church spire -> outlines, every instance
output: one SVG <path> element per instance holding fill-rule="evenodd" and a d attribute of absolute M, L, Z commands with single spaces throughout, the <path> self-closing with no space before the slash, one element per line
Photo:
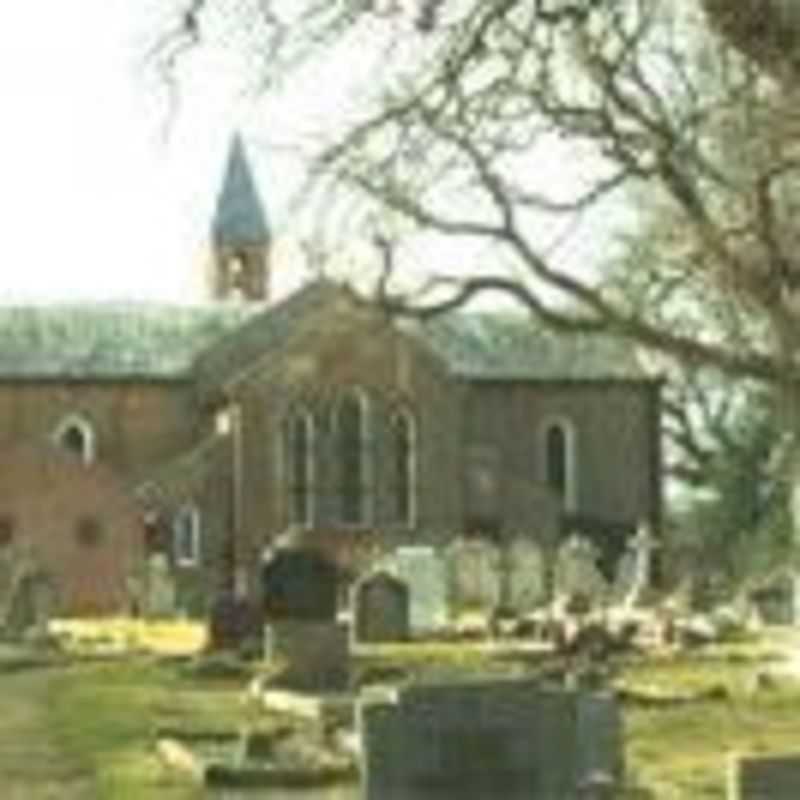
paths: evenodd
<path fill-rule="evenodd" d="M 210 288 L 213 299 L 234 299 L 260 301 L 268 298 L 269 251 L 271 238 L 267 217 L 259 195 L 241 135 L 237 132 L 233 137 L 210 231 L 214 259 Z"/>

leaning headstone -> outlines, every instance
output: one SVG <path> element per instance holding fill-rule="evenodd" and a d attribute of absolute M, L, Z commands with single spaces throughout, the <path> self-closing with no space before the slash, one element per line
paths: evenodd
<path fill-rule="evenodd" d="M 800 796 L 800 753 L 763 756 L 743 756 L 733 755 L 729 756 L 728 773 L 727 800 L 794 800 Z"/>
<path fill-rule="evenodd" d="M 352 637 L 354 642 L 373 643 L 403 641 L 409 639 L 410 627 L 409 589 L 405 583 L 383 571 L 368 575 L 355 583 L 351 592 L 351 606 L 353 614 Z"/>
<path fill-rule="evenodd" d="M 524 614 L 532 611 L 541 606 L 546 599 L 546 580 L 544 555 L 539 545 L 527 538 L 520 537 L 512 541 L 509 550 L 510 571 L 509 582 L 509 602 L 512 609 L 519 614 Z"/>
<path fill-rule="evenodd" d="M 545 689 L 533 681 L 505 681 L 417 685 L 388 692 L 364 693 L 359 703 L 357 716 L 363 751 L 364 796 L 366 800 L 396 800 L 426 797 L 483 798 L 497 796 L 500 787 L 505 798 L 573 798 L 592 775 L 602 772 L 619 785 L 623 776 L 622 769 L 620 717 L 612 699 L 558 689 Z"/>
<path fill-rule="evenodd" d="M 409 587 L 410 603 L 410 621 L 412 632 L 419 633 L 427 633 L 440 629 L 446 624 L 448 617 L 447 588 L 446 569 L 443 561 L 432 547 L 419 546 L 398 548 L 379 564 L 379 568 L 388 572 L 401 580 Z"/>
<path fill-rule="evenodd" d="M 452 543 L 445 553 L 450 606 L 454 613 L 475 610 L 489 610 L 497 606 L 500 596 L 499 555 L 497 547 L 483 539 L 461 539 Z"/>
<path fill-rule="evenodd" d="M 592 605 L 599 605 L 607 600 L 608 586 L 597 565 L 595 549 L 589 541 L 579 536 L 573 536 L 564 543 L 558 553 L 555 568 L 555 588 L 556 596 L 571 598 L 577 596 L 584 597 Z"/>
<path fill-rule="evenodd" d="M 145 607 L 144 611 L 146 616 L 152 618 L 172 618 L 176 612 L 176 589 L 174 580 L 167 557 L 163 553 L 157 552 L 150 555 L 147 565 Z"/>

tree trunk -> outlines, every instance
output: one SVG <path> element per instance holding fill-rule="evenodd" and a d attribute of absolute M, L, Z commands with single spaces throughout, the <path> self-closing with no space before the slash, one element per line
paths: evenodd
<path fill-rule="evenodd" d="M 800 5 L 794 0 L 699 0 L 711 26 L 726 42 L 764 70 L 780 80 L 794 80 L 800 75 Z"/>

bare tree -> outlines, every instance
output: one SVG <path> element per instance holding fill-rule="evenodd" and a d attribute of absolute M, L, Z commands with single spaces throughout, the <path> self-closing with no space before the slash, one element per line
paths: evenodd
<path fill-rule="evenodd" d="M 787 469 L 794 475 L 796 523 L 800 537 L 800 273 L 796 218 L 800 122 L 793 83 L 800 69 L 800 14 L 791 0 L 459 0 L 308 2 L 292 18 L 294 32 L 275 51 L 276 64 L 351 32 L 366 20 L 408 14 L 415 24 L 399 35 L 418 38 L 402 66 L 380 88 L 380 107 L 325 150 L 316 164 L 317 187 L 333 196 L 344 190 L 428 233 L 497 245 L 498 260 L 514 269 L 493 268 L 431 281 L 422 297 L 400 294 L 392 277 L 382 271 L 380 301 L 400 313 L 430 314 L 453 308 L 486 290 L 504 291 L 547 323 L 568 331 L 605 331 L 627 337 L 697 368 L 708 367 L 763 383 L 774 392 L 786 437 Z M 596 273 L 562 261 L 542 232 L 583 219 L 598 228 L 629 228 L 623 208 L 634 197 L 658 212 L 645 231 L 660 246 L 647 248 L 647 264 L 627 259 L 628 274 L 636 283 L 641 269 L 657 279 L 644 284 L 663 293 L 661 303 L 687 296 L 704 308 L 677 321 L 610 285 Z M 543 182 L 537 163 L 560 158 L 566 180 Z M 719 308 L 741 323 L 733 328 L 709 324 L 709 308 Z M 261 7 L 287 31 L 277 0 L 263 0 Z M 194 5 L 193 26 L 200 21 L 208 1 Z M 402 271 L 402 258 L 392 253 L 391 266 Z"/>

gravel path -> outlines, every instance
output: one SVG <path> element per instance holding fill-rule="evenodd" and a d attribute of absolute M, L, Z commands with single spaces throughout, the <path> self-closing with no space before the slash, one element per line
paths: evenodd
<path fill-rule="evenodd" d="M 55 742 L 48 729 L 46 708 L 48 683 L 55 677 L 55 671 L 50 669 L 35 669 L 0 675 L 0 796 L 4 800 L 97 800 L 90 769 L 78 763 Z"/>

